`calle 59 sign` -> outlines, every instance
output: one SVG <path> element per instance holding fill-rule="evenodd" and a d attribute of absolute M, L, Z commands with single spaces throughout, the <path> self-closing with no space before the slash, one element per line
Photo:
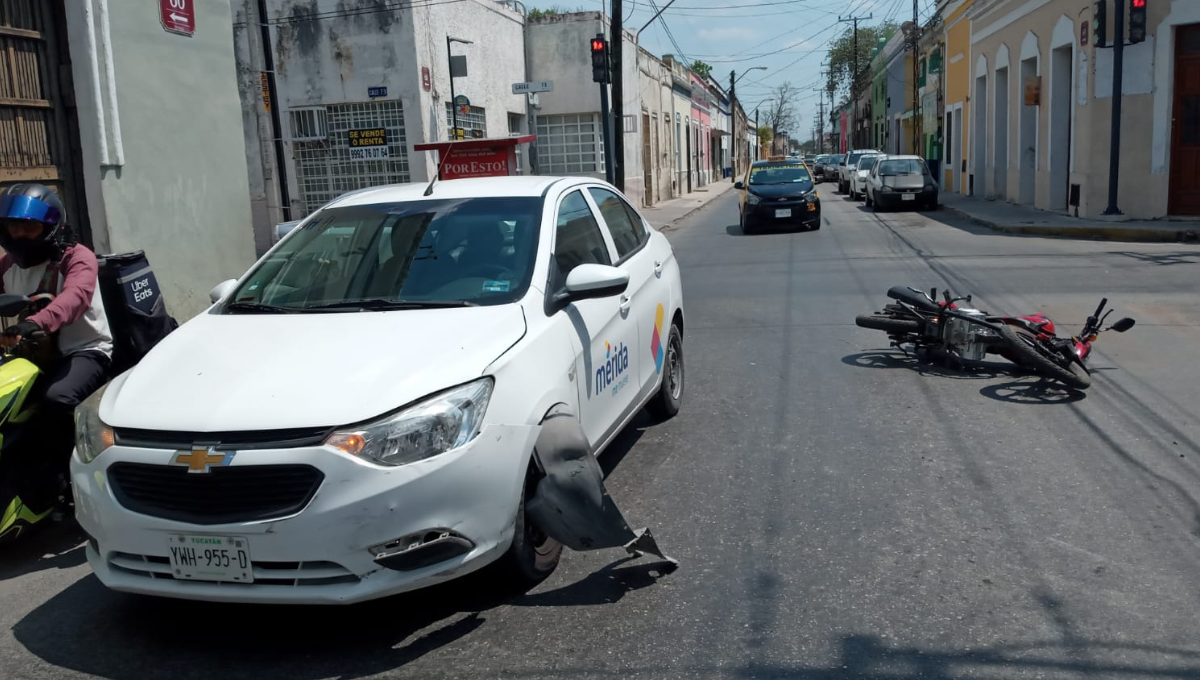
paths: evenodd
<path fill-rule="evenodd" d="M 195 28 L 195 21 L 194 0 L 159 0 L 160 18 L 162 25 L 166 31 L 188 36 L 193 36 Z"/>

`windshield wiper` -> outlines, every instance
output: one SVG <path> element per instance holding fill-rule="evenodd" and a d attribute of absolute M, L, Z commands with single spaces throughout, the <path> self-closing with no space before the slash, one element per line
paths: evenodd
<path fill-rule="evenodd" d="M 317 310 L 340 309 L 382 310 L 471 307 L 478 306 L 477 304 L 466 300 L 433 300 L 429 301 L 413 300 L 399 300 L 383 298 L 369 298 L 357 300 L 349 300 L 311 306 L 304 308 Z"/>
<path fill-rule="evenodd" d="M 283 307 L 250 301 L 235 301 L 228 304 L 225 308 L 228 311 L 242 311 L 260 313 L 297 313 L 301 311 L 300 309 L 287 307 Z"/>

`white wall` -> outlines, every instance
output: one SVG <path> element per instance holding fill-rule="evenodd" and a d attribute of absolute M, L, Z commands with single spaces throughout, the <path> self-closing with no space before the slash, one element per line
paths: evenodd
<path fill-rule="evenodd" d="M 182 322 L 209 306 L 208 291 L 219 281 L 241 275 L 254 259 L 247 171 L 231 27 L 232 19 L 229 3 L 198 1 L 195 5 L 196 32 L 190 37 L 169 33 L 162 28 L 155 5 L 107 0 L 108 31 L 103 23 L 102 0 L 73 0 L 65 5 L 80 129 L 82 165 L 93 237 L 98 253 L 143 250 L 157 273 L 169 311 Z M 112 59 L 105 57 L 106 42 Z"/>

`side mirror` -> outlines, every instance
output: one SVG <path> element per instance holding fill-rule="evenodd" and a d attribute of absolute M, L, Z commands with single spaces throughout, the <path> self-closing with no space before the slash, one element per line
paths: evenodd
<path fill-rule="evenodd" d="M 237 281 L 236 279 L 230 279 L 220 283 L 211 290 L 209 294 L 211 302 L 216 303 L 228 295 L 236 287 Z"/>
<path fill-rule="evenodd" d="M 594 264 L 581 264 L 572 269 L 566 279 L 565 285 L 568 301 L 575 301 L 596 298 L 610 297 L 626 291 L 629 279 L 629 274 L 613 266 Z"/>
<path fill-rule="evenodd" d="M 25 310 L 31 301 L 27 296 L 18 294 L 0 294 L 0 316 L 7 317 L 15 317 Z"/>
<path fill-rule="evenodd" d="M 1118 332 L 1123 333 L 1132 328 L 1135 324 L 1135 320 L 1131 318 L 1122 318 L 1113 324 L 1110 328 Z"/>
<path fill-rule="evenodd" d="M 741 181 L 737 181 L 734 185 L 734 189 L 739 190 L 744 190 L 745 186 L 743 182 Z"/>

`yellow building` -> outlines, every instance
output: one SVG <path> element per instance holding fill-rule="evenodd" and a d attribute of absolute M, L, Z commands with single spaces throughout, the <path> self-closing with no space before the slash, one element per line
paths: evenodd
<path fill-rule="evenodd" d="M 944 85 L 945 89 L 942 158 L 941 191 L 970 194 L 969 160 L 965 142 L 968 138 L 970 69 L 971 39 L 971 22 L 968 13 L 975 0 L 938 0 L 938 11 L 943 18 L 945 37 Z"/>

